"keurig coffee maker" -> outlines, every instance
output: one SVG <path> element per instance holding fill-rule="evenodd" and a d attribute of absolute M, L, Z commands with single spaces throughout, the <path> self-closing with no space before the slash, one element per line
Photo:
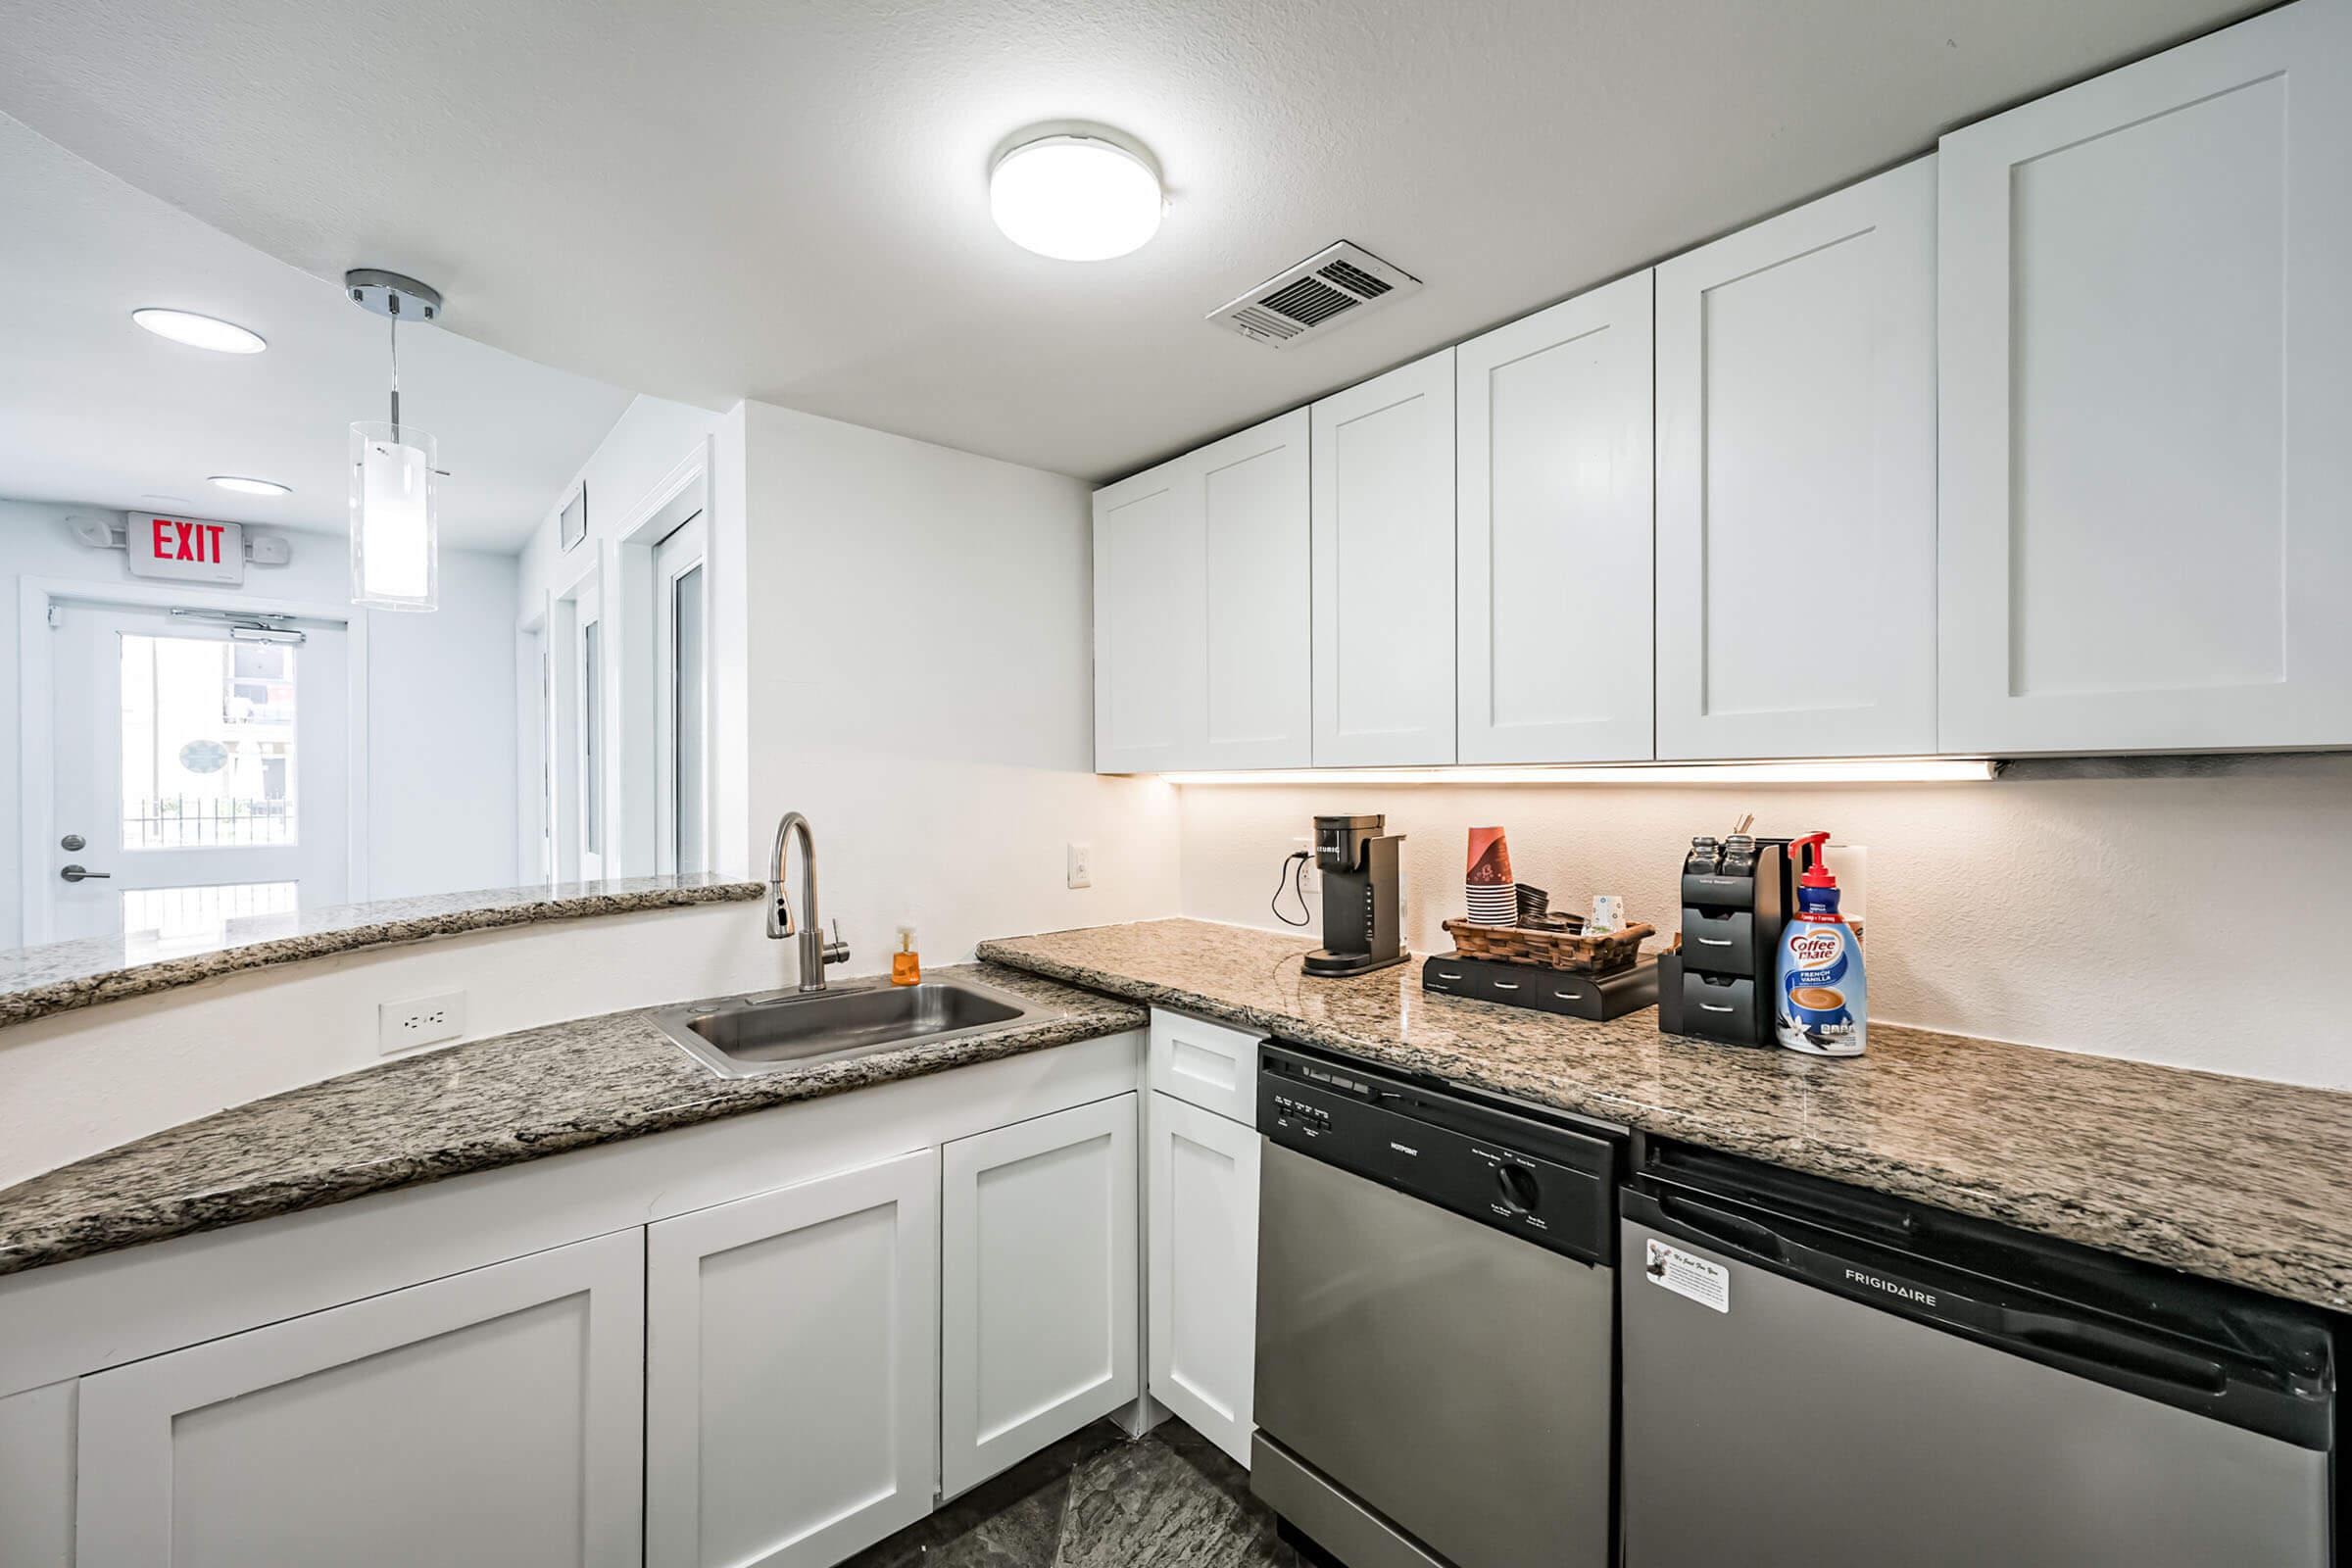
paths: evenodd
<path fill-rule="evenodd" d="M 1324 947 L 1305 956 L 1303 968 L 1308 975 L 1339 976 L 1361 974 L 1402 962 L 1405 956 L 1400 940 L 1398 851 L 1404 836 L 1379 836 L 1386 817 L 1380 814 L 1320 815 L 1315 818 L 1315 859 L 1322 878 Z"/>

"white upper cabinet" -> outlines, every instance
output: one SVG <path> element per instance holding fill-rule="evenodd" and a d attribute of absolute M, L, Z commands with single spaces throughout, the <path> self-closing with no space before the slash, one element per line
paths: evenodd
<path fill-rule="evenodd" d="M 1183 458 L 1099 490 L 1094 494 L 1095 736 L 1098 772 L 1153 771 L 1183 765 L 1188 742 L 1202 729 L 1205 585 L 1197 472 Z"/>
<path fill-rule="evenodd" d="M 1307 766 L 1312 749 L 1309 595 L 1309 413 L 1300 409 L 1205 447 L 1186 460 L 1198 472 L 1200 525 L 1206 572 L 1203 729 L 1193 751 L 1199 766 L 1229 769 Z"/>
<path fill-rule="evenodd" d="M 1657 757 L 1667 760 L 1924 754 L 1936 750 L 1936 160 L 1931 156 L 1667 261 L 1657 269 Z"/>
<path fill-rule="evenodd" d="M 2352 5 L 2304 0 L 1951 134 L 1940 145 L 1941 749 L 1963 754 L 2352 745 Z"/>
<path fill-rule="evenodd" d="M 1455 760 L 1454 350 L 1448 348 L 1312 405 L 1313 763 L 1318 766 L 1431 764 Z"/>
<path fill-rule="evenodd" d="M 1097 770 L 1103 771 L 1304 766 L 1311 760 L 1308 592 L 1308 413 L 1302 408 L 1096 492 L 1095 504 Z"/>
<path fill-rule="evenodd" d="M 1457 349 L 1458 760 L 1468 764 L 1646 760 L 1652 757 L 1652 274 L 1642 271 L 1467 342 Z"/>

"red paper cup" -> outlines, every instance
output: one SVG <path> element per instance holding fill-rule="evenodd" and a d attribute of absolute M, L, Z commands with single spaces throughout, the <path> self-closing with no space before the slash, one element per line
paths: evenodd
<path fill-rule="evenodd" d="M 1503 828 L 1498 827 L 1470 828 L 1468 835 L 1466 885 L 1506 888 L 1515 883 Z"/>

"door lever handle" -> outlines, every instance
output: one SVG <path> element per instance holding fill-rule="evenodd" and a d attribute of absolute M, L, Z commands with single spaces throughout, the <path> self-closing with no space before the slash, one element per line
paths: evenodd
<path fill-rule="evenodd" d="M 76 863 L 71 863 L 60 869 L 59 876 L 70 883 L 76 883 L 92 879 L 111 879 L 112 873 L 90 871 Z"/>

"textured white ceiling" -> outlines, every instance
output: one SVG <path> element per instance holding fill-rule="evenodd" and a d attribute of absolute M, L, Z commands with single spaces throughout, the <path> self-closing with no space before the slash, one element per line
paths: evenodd
<path fill-rule="evenodd" d="M 540 0 L 413 0 L 396 8 L 324 0 L 1 0 L 0 107 L 131 181 L 315 274 L 384 264 L 446 281 L 456 331 L 616 384 L 716 407 L 748 395 L 1092 478 L 1111 475 L 1572 292 L 1932 146 L 1940 129 L 2258 8 L 2237 0 L 647 0 L 583 8 Z M 1159 238 L 1132 257 L 1101 265 L 1054 263 L 1013 249 L 985 216 L 989 154 L 1021 126 L 1061 118 L 1108 122 L 1146 142 L 1165 169 L 1173 204 Z M 1425 278 L 1419 295 L 1287 355 L 1218 334 L 1200 318 L 1252 282 L 1345 236 Z"/>
<path fill-rule="evenodd" d="M 387 323 L 345 300 L 339 286 L 303 272 L 169 207 L 0 116 L 0 496 L 171 511 L 286 527 L 342 531 L 347 525 L 347 425 L 387 416 Z M 514 551 L 550 508 L 628 402 L 630 394 L 429 326 L 401 332 L 404 416 L 438 440 L 444 541 L 450 546 Z M 169 342 L 134 325 L 128 313 L 146 305 L 193 310 L 254 328 L 270 346 L 257 356 L 220 355 Z M 236 496 L 206 482 L 215 472 L 269 478 L 294 487 L 286 497 Z"/>

